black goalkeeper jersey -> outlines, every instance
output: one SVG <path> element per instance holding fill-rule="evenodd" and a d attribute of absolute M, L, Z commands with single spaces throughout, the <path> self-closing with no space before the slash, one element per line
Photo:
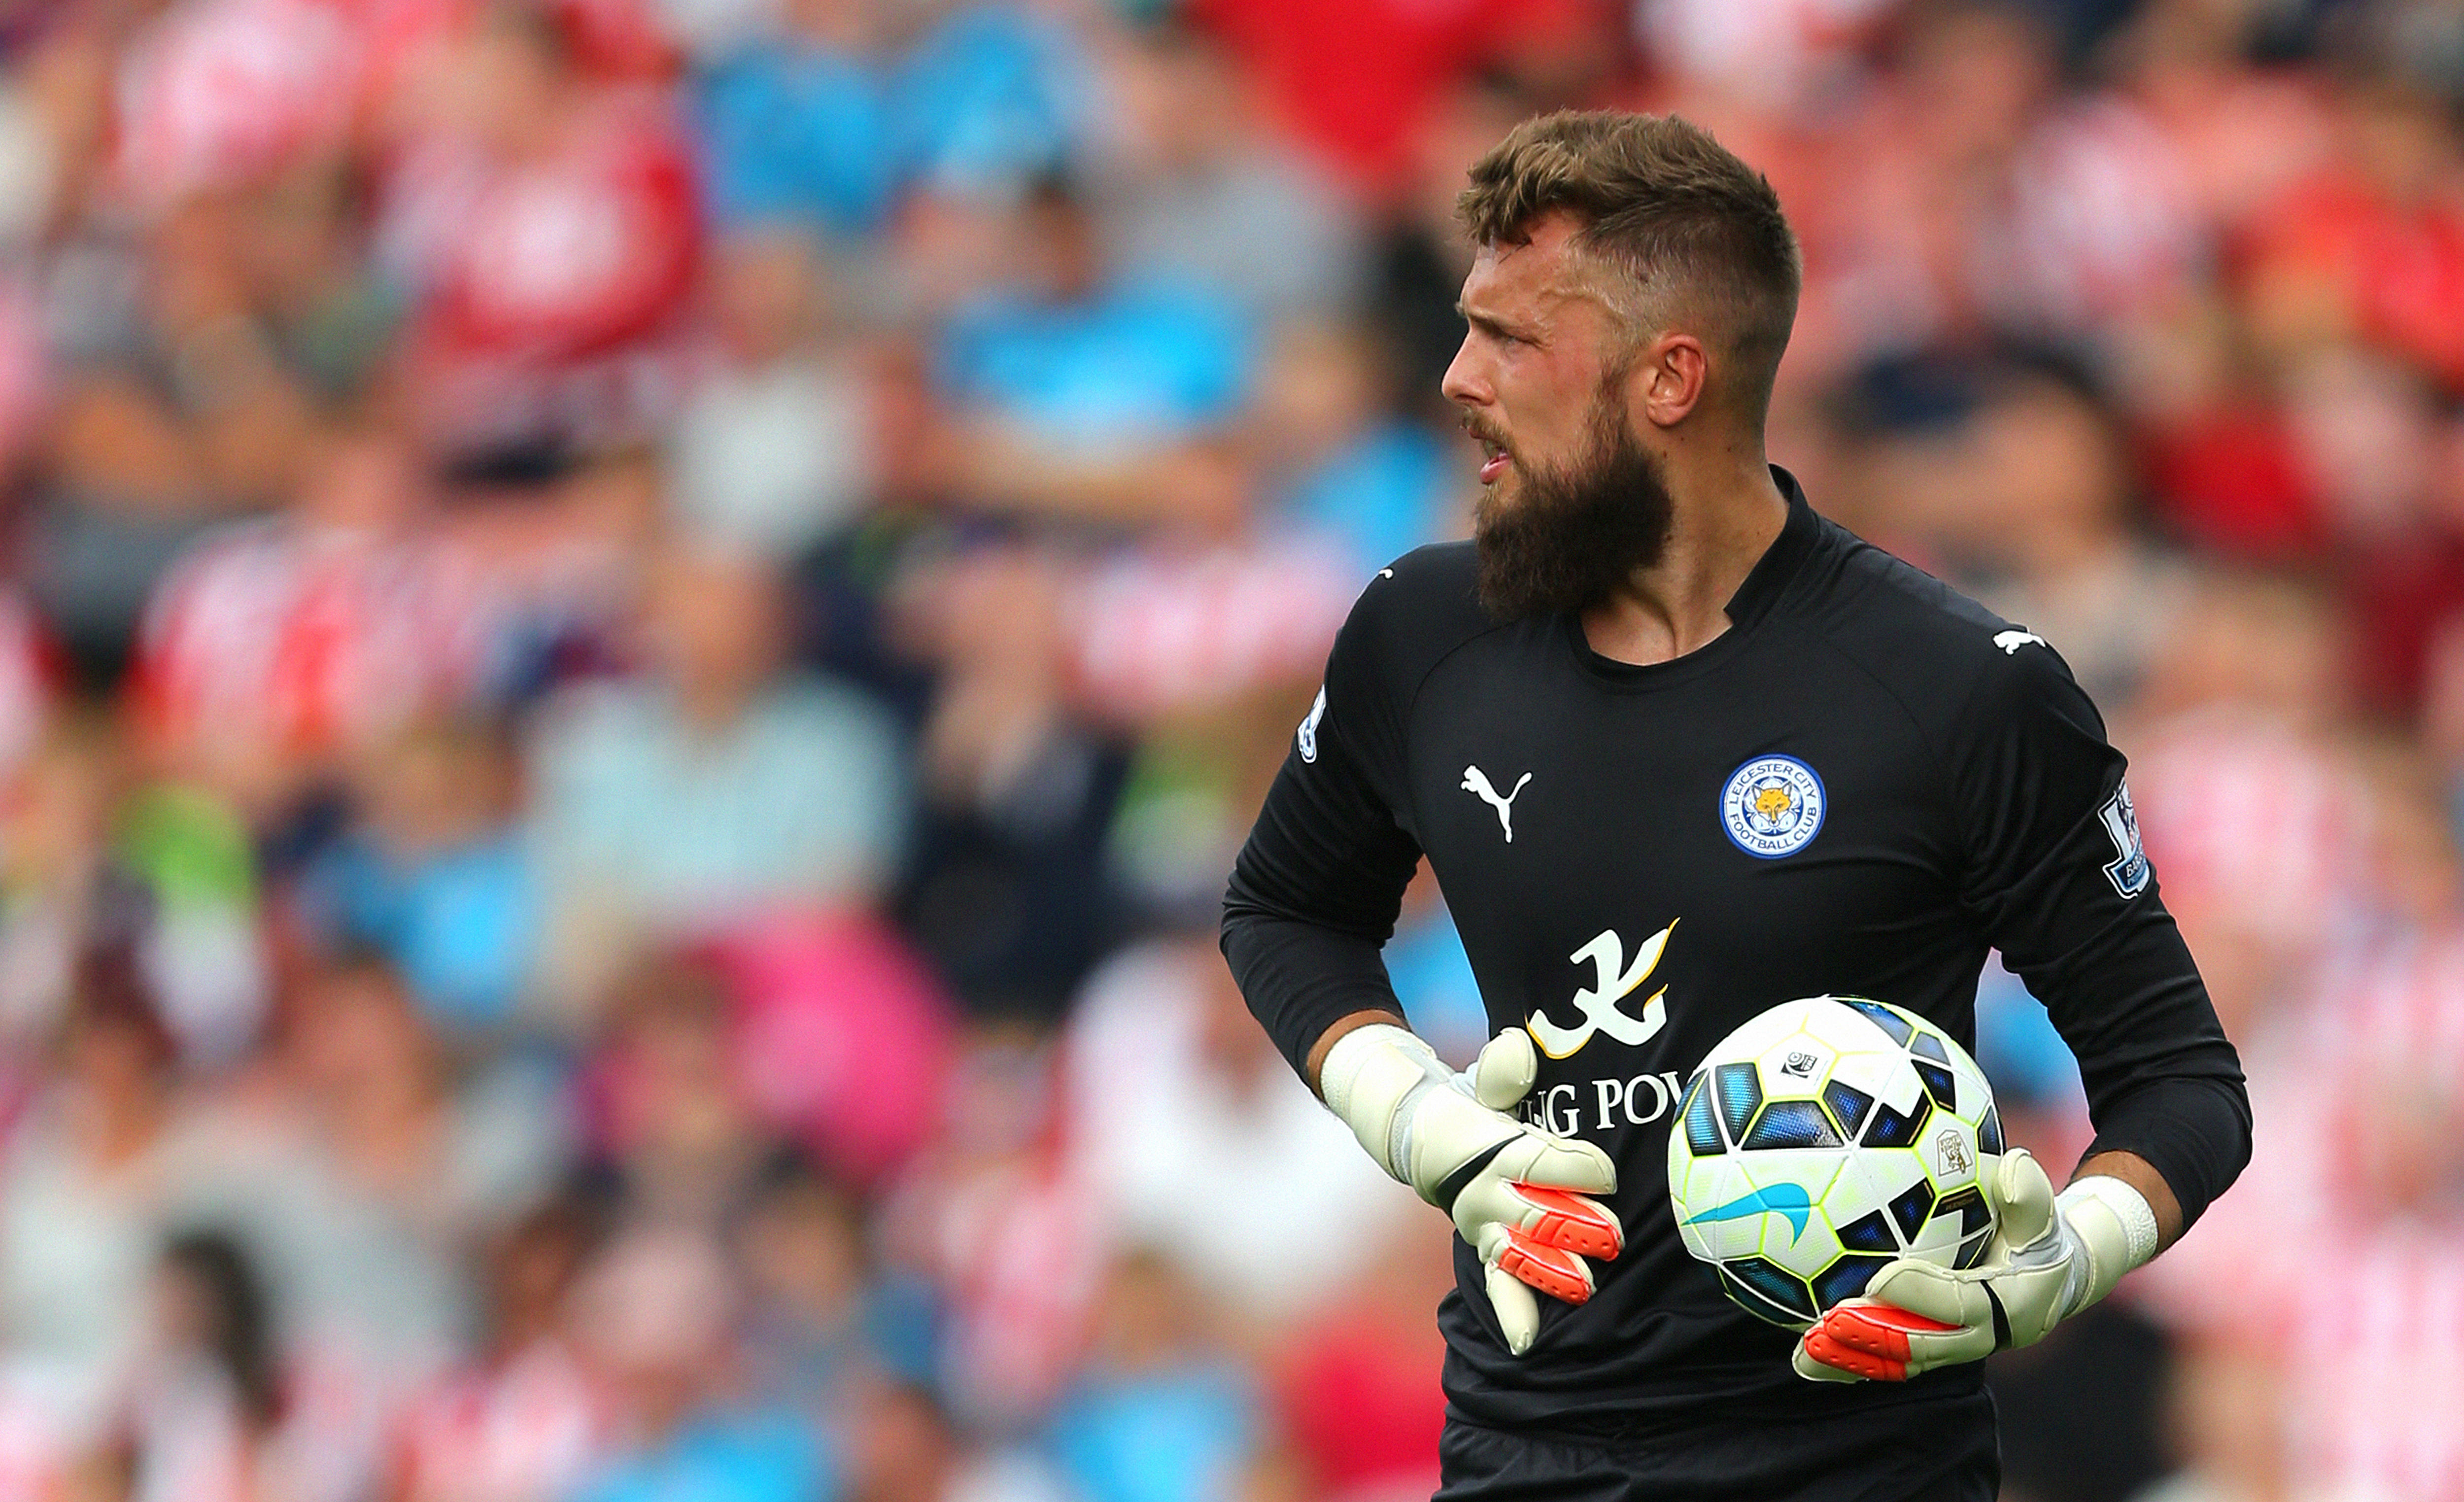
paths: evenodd
<path fill-rule="evenodd" d="M 1907 1384 L 1809 1384 L 1789 1369 L 1793 1336 L 1734 1307 L 1681 1245 L 1666 1194 L 1665 1137 L 1682 1082 L 1725 1033 L 1777 1002 L 1824 992 L 1867 995 L 1919 1011 L 1972 1043 L 1975 985 L 1991 947 L 2023 978 L 2078 1056 L 2101 1150 L 2130 1149 L 2152 1162 L 2194 1218 L 2247 1159 L 2249 1112 L 2239 1068 L 2142 852 L 2119 754 L 2107 744 L 2100 717 L 2051 646 L 1815 514 L 1791 477 L 1774 471 L 1790 505 L 1785 528 L 1727 607 L 1732 629 L 1681 659 L 1637 667 L 1598 656 L 1570 614 L 1497 623 L 1476 604 L 1470 543 L 1419 549 L 1369 583 L 1333 647 L 1321 697 L 1301 729 L 1235 868 L 1222 944 L 1253 1010 L 1295 1067 L 1331 1023 L 1364 1008 L 1397 1009 L 1379 955 L 1419 858 L 1431 860 L 1496 1029 L 1529 1027 L 1544 1052 L 1526 1119 L 1600 1145 L 1616 1160 L 1627 1246 L 1579 1309 L 1543 1297 L 1539 1339 L 1524 1358 L 1507 1354 L 1484 1293 L 1476 1255 L 1457 1239 L 1458 1288 L 1441 1306 L 1450 1413 L 1485 1426 L 1645 1432 L 1714 1417 L 1781 1421 L 1973 1394 L 1979 1368 L 1944 1369 Z"/>

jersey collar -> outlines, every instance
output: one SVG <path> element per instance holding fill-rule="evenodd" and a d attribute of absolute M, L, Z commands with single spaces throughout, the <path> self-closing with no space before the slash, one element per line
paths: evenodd
<path fill-rule="evenodd" d="M 1819 521 L 1795 476 L 1778 465 L 1770 465 L 1771 475 L 1787 503 L 1788 513 L 1782 531 L 1753 566 L 1725 607 L 1733 634 L 1751 626 L 1779 599 L 1814 542 Z"/>
<path fill-rule="evenodd" d="M 1579 665 L 1594 680 L 1617 689 L 1660 688 L 1710 670 L 1742 647 L 1753 629 L 1781 598 L 1814 546 L 1821 523 L 1793 474 L 1773 464 L 1771 473 L 1789 508 L 1782 531 L 1749 571 L 1725 607 L 1731 628 L 1691 653 L 1663 662 L 1649 664 L 1622 663 L 1595 652 L 1586 640 L 1576 612 L 1563 612 L 1556 623 Z"/>

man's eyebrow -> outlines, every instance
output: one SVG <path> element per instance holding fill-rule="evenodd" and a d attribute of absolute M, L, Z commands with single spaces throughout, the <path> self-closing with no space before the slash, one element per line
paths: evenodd
<path fill-rule="evenodd" d="M 1515 326 L 1494 317 L 1471 311 L 1459 298 L 1455 305 L 1455 312 L 1471 325 L 1492 335 L 1511 337 L 1521 333 Z"/>

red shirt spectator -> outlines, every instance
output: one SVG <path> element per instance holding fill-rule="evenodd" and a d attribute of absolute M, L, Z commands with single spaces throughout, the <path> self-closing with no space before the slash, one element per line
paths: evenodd
<path fill-rule="evenodd" d="M 2464 304 L 2464 200 L 2448 171 L 2426 166 L 2412 181 L 2405 152 L 2382 149 L 2368 156 L 2374 174 L 2348 166 L 2314 174 L 2255 213 L 2246 241 L 2247 282 L 2277 306 L 2316 309 L 2312 317 L 2336 322 L 2328 331 L 2356 333 L 2425 367 L 2451 389 L 2464 388 L 2464 321 L 2454 315 Z M 2387 129 L 2401 131 L 2401 112 Z"/>
<path fill-rule="evenodd" d="M 1287 1374 L 1278 1395 L 1287 1429 L 1297 1450 L 1307 1459 L 1323 1496 L 1333 1498 L 1402 1497 L 1427 1491 L 1438 1480 L 1435 1463 L 1445 1409 L 1437 1375 L 1441 1352 L 1422 1329 L 1403 1329 L 1390 1318 L 1342 1315 L 1311 1330 L 1300 1358 Z"/>
<path fill-rule="evenodd" d="M 2176 416 L 2157 426 L 2142 442 L 2142 457 L 2158 509 L 2187 542 L 2227 557 L 2264 563 L 2290 562 L 2317 554 L 2326 543 L 2326 528 L 2296 438 L 2277 409 L 2261 402 L 2245 400 Z"/>
<path fill-rule="evenodd" d="M 688 141 L 659 95 L 588 84 L 553 38 L 500 24 L 468 39 L 457 69 L 473 99 L 468 120 L 443 120 L 404 146 L 388 171 L 379 238 L 420 297 L 409 358 L 426 422 L 449 448 L 472 450 L 561 439 L 593 445 L 647 433 L 676 405 L 688 354 L 682 317 L 701 261 L 699 189 Z"/>
<path fill-rule="evenodd" d="M 1223 549 L 1177 557 L 1126 552 L 1075 584 L 1064 605 L 1068 666 L 1083 702 L 1106 718 L 1135 723 L 1172 712 L 1222 704 L 1265 684 L 1298 681 L 1313 675 L 1359 587 L 1340 555 L 1298 541 L 1243 551 Z"/>
<path fill-rule="evenodd" d="M 1578 0 L 1199 0 L 1198 15 L 1221 33 L 1252 69 L 1296 131 L 1366 184 L 1387 187 L 1400 170 L 1414 131 L 1448 84 L 1480 61 L 1582 27 L 1590 9 Z"/>
<path fill-rule="evenodd" d="M 364 36 L 349 8 L 333 0 L 187 0 L 164 11 L 135 39 L 121 59 L 117 84 L 118 149 L 115 166 L 123 189 L 146 207 L 163 207 L 194 191 L 254 181 L 322 149 L 341 144 L 357 106 L 365 53 Z"/>
<path fill-rule="evenodd" d="M 213 536 L 172 568 L 148 607 L 139 645 L 138 682 L 153 725 L 177 744 L 222 753 L 269 753 L 280 758 L 314 756 L 368 742 L 463 693 L 477 667 L 479 630 L 470 582 L 441 547 L 402 526 L 409 480 L 393 467 L 399 457 L 372 448 L 344 456 L 311 493 L 311 515 L 296 523 L 271 520 L 242 524 Z"/>
<path fill-rule="evenodd" d="M 561 1341 L 541 1339 L 498 1364 L 452 1374 L 411 1406 L 404 1425 L 398 1495 L 409 1502 L 548 1502 L 569 1495 L 611 1446 L 613 1420 L 588 1374 Z"/>

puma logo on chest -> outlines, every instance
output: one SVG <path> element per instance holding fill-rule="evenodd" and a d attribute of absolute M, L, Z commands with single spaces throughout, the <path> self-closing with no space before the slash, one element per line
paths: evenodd
<path fill-rule="evenodd" d="M 1466 766 L 1461 785 L 1462 790 L 1470 792 L 1496 810 L 1507 843 L 1512 843 L 1513 833 L 1511 819 L 1513 803 L 1534 775 L 1527 770 L 1515 784 L 1511 791 L 1501 796 L 1483 770 L 1475 764 Z"/>

